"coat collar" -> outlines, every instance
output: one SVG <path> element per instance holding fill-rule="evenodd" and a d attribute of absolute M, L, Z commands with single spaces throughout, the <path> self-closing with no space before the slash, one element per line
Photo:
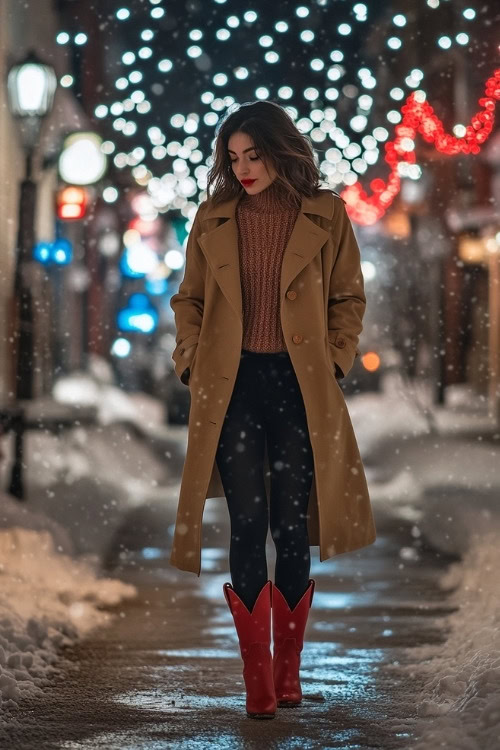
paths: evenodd
<path fill-rule="evenodd" d="M 331 191 L 323 189 L 317 197 L 302 197 L 300 212 L 302 214 L 315 214 L 327 219 L 332 219 L 334 210 L 334 204 Z M 209 202 L 202 219 L 219 218 L 235 218 L 236 207 L 242 195 L 239 195 L 231 199 L 223 202 L 216 206 L 211 207 Z"/>
<path fill-rule="evenodd" d="M 207 206 L 200 217 L 202 223 L 209 219 L 227 219 L 208 231 L 202 232 L 198 238 L 198 242 L 205 256 L 212 274 L 225 297 L 242 324 L 243 320 L 238 227 L 236 217 L 236 208 L 240 195 L 215 207 Z M 325 190 L 322 195 L 312 198 L 303 197 L 301 207 L 284 253 L 281 269 L 280 284 L 280 315 L 285 301 L 285 295 L 300 272 L 312 261 L 330 237 L 330 232 L 320 226 L 305 214 L 313 214 L 329 219 L 333 218 L 336 203 L 331 192 Z M 270 249 L 263 248 L 264 253 Z"/>

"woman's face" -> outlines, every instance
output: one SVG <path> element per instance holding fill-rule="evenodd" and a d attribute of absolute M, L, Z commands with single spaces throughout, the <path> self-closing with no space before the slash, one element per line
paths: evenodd
<path fill-rule="evenodd" d="M 235 132 L 230 137 L 228 143 L 228 150 L 234 174 L 242 184 L 248 194 L 257 194 L 266 188 L 272 183 L 276 176 L 276 172 L 270 164 L 268 169 L 259 154 L 254 148 L 252 139 L 246 133 L 240 132 Z"/>

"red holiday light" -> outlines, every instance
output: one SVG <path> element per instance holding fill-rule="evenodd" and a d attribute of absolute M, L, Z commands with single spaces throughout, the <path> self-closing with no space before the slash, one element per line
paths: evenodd
<path fill-rule="evenodd" d="M 484 97 L 479 98 L 479 105 L 483 108 L 471 118 L 471 124 L 467 126 L 463 138 L 445 133 L 443 124 L 435 114 L 432 107 L 418 91 L 409 95 L 401 109 L 403 116 L 402 121 L 395 128 L 396 138 L 385 145 L 385 160 L 391 169 L 386 183 L 380 178 L 373 179 L 370 184 L 373 194 L 369 197 L 359 182 L 346 188 L 341 194 L 347 205 L 346 209 L 351 219 L 357 223 L 368 226 L 381 219 L 394 200 L 400 189 L 401 180 L 398 170 L 398 164 L 402 162 L 412 164 L 416 163 L 415 151 L 410 142 L 419 132 L 426 142 L 433 143 L 437 151 L 452 156 L 460 153 L 477 155 L 492 131 L 496 103 L 500 98 L 500 68 L 486 82 Z"/>

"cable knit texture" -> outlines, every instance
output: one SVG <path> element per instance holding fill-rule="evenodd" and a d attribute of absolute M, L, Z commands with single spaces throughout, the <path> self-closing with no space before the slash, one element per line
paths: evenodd
<path fill-rule="evenodd" d="M 280 302 L 280 281 L 283 256 L 299 212 L 285 203 L 279 197 L 272 183 L 269 187 L 254 195 L 245 194 L 238 203 L 236 212 L 239 234 L 239 254 L 243 312 L 243 349 L 259 352 L 272 352 L 287 351 L 281 325 Z"/>

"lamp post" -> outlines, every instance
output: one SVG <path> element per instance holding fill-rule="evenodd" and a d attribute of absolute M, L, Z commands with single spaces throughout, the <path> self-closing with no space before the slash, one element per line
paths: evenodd
<path fill-rule="evenodd" d="M 32 299 L 29 281 L 29 269 L 32 262 L 31 255 L 34 244 L 34 223 L 36 196 L 36 185 L 32 176 L 32 164 L 34 152 L 43 119 L 51 110 L 57 83 L 57 79 L 53 68 L 40 61 L 34 53 L 30 52 L 24 60 L 12 66 L 8 74 L 8 99 L 11 113 L 20 123 L 21 140 L 25 153 L 25 176 L 20 187 L 19 222 L 18 227 L 15 278 L 15 296 L 17 309 L 16 322 L 17 326 L 16 399 L 31 399 L 33 394 L 33 320 Z"/>
<path fill-rule="evenodd" d="M 7 81 L 9 109 L 18 122 L 22 145 L 25 153 L 25 175 L 20 187 L 19 219 L 17 239 L 14 288 L 15 308 L 15 321 L 17 338 L 15 378 L 15 391 L 17 401 L 33 398 L 33 310 L 30 280 L 31 257 L 35 236 L 34 228 L 36 195 L 36 185 L 33 179 L 32 161 L 43 119 L 51 110 L 57 85 L 56 75 L 53 68 L 39 60 L 34 52 L 30 52 L 25 59 L 10 68 Z M 23 429 L 16 430 L 16 458 L 11 478 L 10 492 L 17 497 L 23 497 L 21 470 Z"/>

